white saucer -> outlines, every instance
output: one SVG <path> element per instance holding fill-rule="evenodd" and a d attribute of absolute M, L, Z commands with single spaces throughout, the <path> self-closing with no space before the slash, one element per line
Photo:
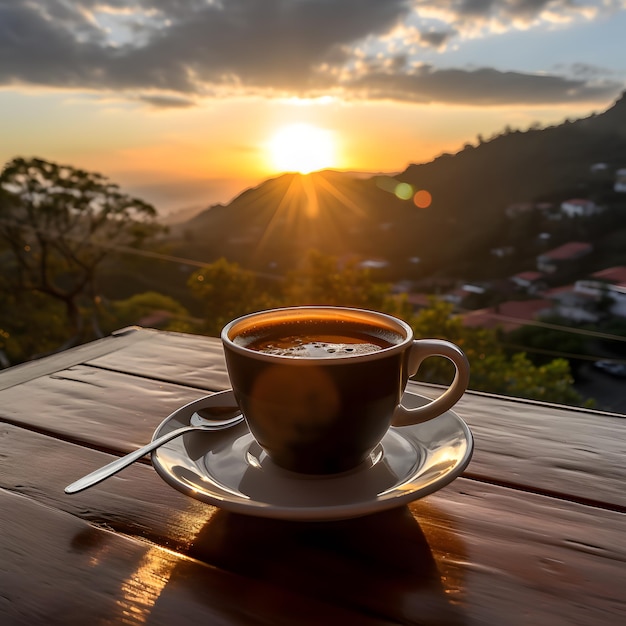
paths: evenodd
<path fill-rule="evenodd" d="M 326 476 L 296 474 L 276 466 L 254 440 L 245 423 L 217 432 L 191 432 L 175 439 L 152 452 L 152 463 L 159 475 L 174 488 L 196 499 L 237 513 L 281 519 L 319 521 L 357 517 L 399 506 L 432 493 L 454 480 L 468 466 L 473 450 L 473 437 L 467 424 L 451 410 L 423 424 L 390 429 L 368 459 L 358 467 L 345 473 Z M 213 405 L 236 405 L 232 391 L 228 390 L 192 402 L 175 411 L 156 429 L 153 438 L 188 424 L 192 414 L 201 408 Z M 407 391 L 402 401 L 407 407 L 424 405 L 428 399 Z"/>

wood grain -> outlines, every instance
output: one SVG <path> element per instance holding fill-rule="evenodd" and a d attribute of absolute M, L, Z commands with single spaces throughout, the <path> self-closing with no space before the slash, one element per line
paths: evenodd
<path fill-rule="evenodd" d="M 0 390 L 58 371 L 107 353 L 118 351 L 131 344 L 151 338 L 157 335 L 156 331 L 149 331 L 135 327 L 130 327 L 121 330 L 108 337 L 32 361 L 26 362 L 0 371 Z"/>
<path fill-rule="evenodd" d="M 0 393 L 0 419 L 47 431 L 101 449 L 126 452 L 145 443 L 161 420 L 178 407 L 207 393 L 229 387 L 219 339 L 178 333 L 135 331 L 142 341 L 116 344 L 121 348 L 87 360 L 87 365 L 78 365 L 14 385 Z M 475 453 L 465 475 L 540 493 L 556 494 L 583 502 L 594 501 L 619 511 L 626 511 L 626 466 L 621 460 L 626 457 L 626 419 L 597 412 L 468 392 L 454 409 L 470 426 L 475 437 Z M 411 391 L 431 398 L 441 392 L 439 387 L 410 383 Z M 4 373 L 0 373 L 1 386 Z"/>
<path fill-rule="evenodd" d="M 123 357 L 112 352 L 84 361 L 94 366 L 144 377 L 207 390 L 221 390 L 230 387 L 221 342 L 218 338 L 180 333 L 147 331 L 142 329 L 138 333 L 145 336 L 140 340 L 123 347 Z"/>
<path fill-rule="evenodd" d="M 31 499 L 0 491 L 0 507 L 3 512 L 3 531 L 0 535 L 0 620 L 3 626 L 66 626 L 90 624 L 164 625 L 181 624 L 274 624 L 288 626 L 295 624 L 351 624 L 378 625 L 387 622 L 337 606 L 325 603 L 313 596 L 281 588 L 258 579 L 247 578 L 214 568 L 161 547 L 95 526 L 67 513 L 44 506 Z"/>
<path fill-rule="evenodd" d="M 63 494 L 62 487 L 89 468 L 107 461 L 108 455 L 5 424 L 0 441 L 0 488 L 45 508 L 169 550 L 259 585 L 268 585 L 278 593 L 306 596 L 302 606 L 312 602 L 386 622 L 409 624 L 609 624 L 621 624 L 626 613 L 626 515 L 462 479 L 410 506 L 353 520 L 324 523 L 298 523 L 241 516 L 207 506 L 170 489 L 148 465 L 135 466 L 96 487 L 71 497 Z M 41 530 L 35 528 L 32 539 L 37 543 Z M 26 517 L 11 522 L 22 526 Z M 151 566 L 159 571 L 159 559 Z"/>
<path fill-rule="evenodd" d="M 130 328 L 122 334 L 0 374 L 0 624 L 169 623 L 264 624 L 373 624 L 614 625 L 626 623 L 626 467 L 626 420 L 609 414 L 468 392 L 454 410 L 470 424 L 477 446 L 464 477 L 413 505 L 357 519 L 325 523 L 295 523 L 237 515 L 205 505 L 168 487 L 145 460 L 86 492 L 66 497 L 64 486 L 115 457 L 146 442 L 164 417 L 183 404 L 229 385 L 219 339 Z M 435 386 L 410 383 L 410 390 L 430 398 L 441 391 Z"/>
<path fill-rule="evenodd" d="M 177 408 L 208 393 L 202 390 L 121 373 L 80 365 L 16 385 L 0 392 L 0 419 L 96 448 L 124 453 L 137 448 L 150 440 L 154 431 L 161 421 Z"/>
<path fill-rule="evenodd" d="M 475 438 L 475 453 L 466 475 L 502 484 L 509 484 L 526 490 L 544 492 L 582 501 L 592 500 L 626 513 L 626 465 L 622 462 L 626 455 L 626 419 L 596 412 L 475 393 L 467 393 L 454 409 L 469 425 Z M 409 388 L 428 397 L 433 397 L 440 391 L 424 385 L 409 384 Z"/>

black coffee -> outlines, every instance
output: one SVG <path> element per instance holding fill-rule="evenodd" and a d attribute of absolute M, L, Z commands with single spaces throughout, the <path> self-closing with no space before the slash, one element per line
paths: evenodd
<path fill-rule="evenodd" d="M 266 312 L 245 317 L 226 330 L 228 341 L 224 342 L 226 364 L 235 396 L 253 436 L 276 464 L 291 471 L 313 474 L 331 474 L 352 469 L 362 462 L 386 433 L 408 378 L 407 349 L 388 350 L 391 346 L 407 347 L 409 338 L 400 323 L 374 313 L 329 308 L 303 307 Z M 366 358 L 357 358 L 360 354 L 372 355 Z"/>
<path fill-rule="evenodd" d="M 322 358 L 345 357 L 373 353 L 402 342 L 402 336 L 386 328 L 370 325 L 329 321 L 325 322 L 301 321 L 296 323 L 285 323 L 254 329 L 237 337 L 234 342 L 252 350 L 268 354 L 298 358 Z"/>

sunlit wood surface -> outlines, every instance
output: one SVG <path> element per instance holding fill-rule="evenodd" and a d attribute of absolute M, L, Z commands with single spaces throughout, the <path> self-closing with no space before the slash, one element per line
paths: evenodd
<path fill-rule="evenodd" d="M 149 440 L 164 417 L 183 404 L 229 386 L 218 339 L 129 328 L 101 341 L 0 372 L 0 624 L 393 624 L 594 625 L 626 623 L 626 418 L 607 414 L 468 392 L 455 410 L 472 427 L 476 451 L 464 475 L 440 491 L 408 506 L 356 519 L 321 523 L 287 522 L 233 514 L 196 501 L 167 486 L 146 459 L 85 492 L 68 497 L 62 490 L 68 483 Z M 436 387 L 411 384 L 411 389 L 426 396 L 440 393 Z"/>

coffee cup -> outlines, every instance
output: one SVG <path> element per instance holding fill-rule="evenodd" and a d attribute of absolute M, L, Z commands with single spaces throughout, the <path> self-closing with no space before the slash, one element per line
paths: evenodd
<path fill-rule="evenodd" d="M 299 306 L 262 311 L 237 318 L 226 325 L 221 334 L 228 372 L 236 400 L 255 439 L 275 464 L 290 471 L 308 474 L 331 474 L 347 471 L 361 464 L 381 441 L 390 426 L 407 426 L 433 419 L 453 407 L 465 392 L 469 379 L 469 364 L 462 350 L 451 342 L 435 339 L 415 339 L 411 327 L 404 321 L 380 312 L 335 306 Z M 456 371 L 452 383 L 438 398 L 418 408 L 405 408 L 401 401 L 408 379 L 416 373 L 423 360 L 432 356 L 444 357 L 453 363 Z"/>

